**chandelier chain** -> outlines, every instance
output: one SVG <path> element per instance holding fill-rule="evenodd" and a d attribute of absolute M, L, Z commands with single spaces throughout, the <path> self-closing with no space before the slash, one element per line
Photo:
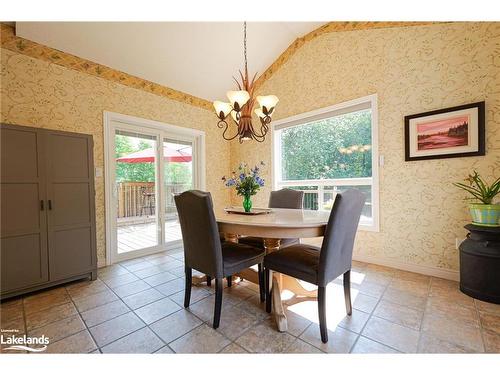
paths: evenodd
<path fill-rule="evenodd" d="M 245 70 L 246 76 L 248 76 L 247 56 L 247 24 L 245 20 L 244 22 L 244 52 Z"/>

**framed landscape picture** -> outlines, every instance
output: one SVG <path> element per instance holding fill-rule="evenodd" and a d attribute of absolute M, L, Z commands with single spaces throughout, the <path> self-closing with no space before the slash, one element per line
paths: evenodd
<path fill-rule="evenodd" d="M 485 155 L 485 101 L 442 109 L 413 115 L 405 116 L 405 161 Z"/>

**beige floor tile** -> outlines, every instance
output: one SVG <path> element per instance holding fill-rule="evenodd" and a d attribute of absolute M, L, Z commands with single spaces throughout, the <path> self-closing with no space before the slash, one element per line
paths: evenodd
<path fill-rule="evenodd" d="M 360 333 L 371 315 L 358 310 L 354 309 L 351 316 L 345 316 L 337 325 L 341 327 L 347 329 L 356 333 Z M 327 324 L 331 326 L 331 324 L 327 318 Z"/>
<path fill-rule="evenodd" d="M 361 283 L 357 284 L 351 281 L 351 289 L 373 297 L 380 298 L 386 289 L 386 286 L 366 281 L 363 280 Z"/>
<path fill-rule="evenodd" d="M 132 264 L 126 265 L 121 265 L 129 271 L 133 273 L 136 271 L 137 271 L 151 267 L 153 264 L 149 262 L 144 260 L 145 261 L 137 262 Z"/>
<path fill-rule="evenodd" d="M 107 304 L 99 306 L 95 308 L 86 311 L 81 314 L 84 321 L 88 327 L 92 327 L 99 324 L 123 314 L 129 312 L 130 310 L 121 300 L 117 300 Z"/>
<path fill-rule="evenodd" d="M 476 306 L 479 311 L 489 313 L 489 314 L 500 315 L 500 304 L 495 304 L 482 301 L 478 300 L 474 300 Z"/>
<path fill-rule="evenodd" d="M 232 343 L 228 345 L 219 352 L 221 354 L 248 354 L 248 352 L 242 348 L 242 347 L 234 343 Z"/>
<path fill-rule="evenodd" d="M 480 314 L 481 324 L 483 328 L 496 333 L 500 335 L 500 316 L 483 312 L 480 312 Z"/>
<path fill-rule="evenodd" d="M 8 320 L 7 322 L 3 323 L 0 325 L 2 330 L 7 331 L 12 331 L 14 335 L 15 334 L 22 334 L 26 332 L 25 321 L 24 323 L 24 318 L 20 317 L 22 318 Z M 5 337 L 5 332 L 4 335 Z"/>
<path fill-rule="evenodd" d="M 119 296 L 121 298 L 128 297 L 126 296 L 132 295 L 151 288 L 151 286 L 145 282 L 141 280 L 138 280 L 131 283 L 113 288 L 113 292 Z"/>
<path fill-rule="evenodd" d="M 385 345 L 379 343 L 362 336 L 361 335 L 350 353 L 361 354 L 392 354 L 399 353 L 398 351 Z"/>
<path fill-rule="evenodd" d="M 142 279 L 151 286 L 153 287 L 167 282 L 173 280 L 177 278 L 177 276 L 167 271 L 164 271 L 164 272 Z"/>
<path fill-rule="evenodd" d="M 202 324 L 203 322 L 194 315 L 185 309 L 182 309 L 150 325 L 150 327 L 164 342 L 169 343 L 182 336 Z"/>
<path fill-rule="evenodd" d="M 54 289 L 32 295 L 24 299 L 24 306 L 26 314 L 28 314 L 45 309 L 58 305 L 67 303 L 71 301 L 70 297 L 67 292 L 65 288 L 57 288 L 59 289 Z"/>
<path fill-rule="evenodd" d="M 164 298 L 164 295 L 155 289 L 151 288 L 140 292 L 123 298 L 123 301 L 132 309 L 137 309 L 150 303 L 158 300 Z"/>
<path fill-rule="evenodd" d="M 234 285 L 229 288 L 225 288 L 223 291 L 223 297 L 224 303 L 231 305 L 236 305 L 251 297 L 257 295 L 253 291 L 241 285 Z"/>
<path fill-rule="evenodd" d="M 254 353 L 283 353 L 295 341 L 295 337 L 285 332 L 278 332 L 274 324 L 270 320 L 266 320 L 255 326 L 249 329 L 241 336 L 235 342 L 249 352 Z"/>
<path fill-rule="evenodd" d="M 470 323 L 478 325 L 479 321 L 479 316 L 475 308 L 456 303 L 447 298 L 443 298 L 442 296 L 434 296 L 429 298 L 427 302 L 426 313 L 431 314 L 442 315 L 443 317 L 450 316 L 462 320 L 469 321 Z"/>
<path fill-rule="evenodd" d="M 230 341 L 218 332 L 205 324 L 202 324 L 190 332 L 169 344 L 170 348 L 174 350 L 177 353 L 216 353 L 218 352 L 230 343 Z"/>
<path fill-rule="evenodd" d="M 190 305 L 191 304 L 193 304 L 211 295 L 210 294 L 207 290 L 197 287 L 193 287 L 191 291 Z M 184 290 L 181 291 L 176 293 L 169 296 L 169 298 L 173 300 L 174 302 L 180 306 L 184 307 Z"/>
<path fill-rule="evenodd" d="M 26 315 L 26 321 L 27 329 L 30 330 L 61 320 L 74 315 L 79 314 L 72 302 L 69 302 L 64 304 L 55 306 L 39 311 L 32 312 Z"/>
<path fill-rule="evenodd" d="M 180 267 L 184 267 L 184 265 L 183 261 L 178 260 L 171 257 L 169 259 L 156 264 L 164 271 L 168 271 L 174 269 L 176 269 Z"/>
<path fill-rule="evenodd" d="M 58 341 L 64 338 L 86 329 L 84 324 L 79 315 L 74 315 L 59 321 L 28 331 L 28 334 L 33 337 L 36 336 L 40 336 L 44 335 L 49 338 L 50 342 Z"/>
<path fill-rule="evenodd" d="M 101 348 L 103 353 L 123 353 L 146 354 L 155 352 L 165 345 L 147 326 L 141 329 L 111 343 Z"/>
<path fill-rule="evenodd" d="M 137 257 L 139 258 L 135 258 L 123 261 L 122 261 L 118 264 L 123 267 L 129 266 L 135 264 L 140 263 L 144 261 L 145 261 L 145 259 L 141 257 Z"/>
<path fill-rule="evenodd" d="M 130 312 L 112 319 L 91 328 L 90 331 L 99 346 L 102 347 L 116 340 L 141 328 L 145 326 L 143 322 L 133 313 Z"/>
<path fill-rule="evenodd" d="M 412 294 L 411 293 L 392 288 L 388 288 L 385 292 L 382 298 L 382 301 L 387 301 L 397 303 L 401 305 L 416 309 L 423 311 L 426 309 L 427 298 Z"/>
<path fill-rule="evenodd" d="M 201 320 L 211 325 L 213 321 L 214 313 L 215 299 L 213 296 L 209 296 L 195 303 L 192 303 L 187 310 L 191 312 Z M 221 316 L 224 312 L 224 311 L 230 307 L 230 305 L 225 304 L 223 299 L 221 312 Z"/>
<path fill-rule="evenodd" d="M 66 287 L 68 292 L 72 298 L 79 298 L 84 297 L 101 292 L 109 289 L 103 281 L 99 280 L 89 280 L 72 284 Z"/>
<path fill-rule="evenodd" d="M 164 271 L 166 271 L 165 270 L 158 266 L 151 266 L 150 264 L 150 267 L 136 271 L 133 272 L 136 276 L 142 279 L 143 278 L 144 278 L 158 274 Z"/>
<path fill-rule="evenodd" d="M 260 302 L 260 298 L 257 294 L 251 297 L 236 305 L 239 308 L 255 316 L 257 319 L 262 320 L 267 318 L 269 314 L 265 310 L 265 303 Z"/>
<path fill-rule="evenodd" d="M 379 274 L 384 275 L 389 277 L 393 277 L 396 271 L 394 268 L 392 268 L 385 266 L 367 263 L 364 269 L 365 269 L 366 272 L 370 272 Z"/>
<path fill-rule="evenodd" d="M 296 354 L 324 354 L 324 352 L 313 346 L 299 339 L 296 339 L 285 351 L 285 353 Z"/>
<path fill-rule="evenodd" d="M 390 276 L 384 274 L 372 272 L 366 272 L 364 278 L 364 282 L 366 282 L 378 284 L 384 286 L 388 286 L 394 277 Z"/>
<path fill-rule="evenodd" d="M 23 305 L 23 297 L 22 296 L 18 297 L 14 297 L 0 301 L 0 310 L 3 308 L 10 307 L 16 305 Z"/>
<path fill-rule="evenodd" d="M 480 328 L 474 323 L 449 316 L 444 316 L 440 314 L 430 314 L 426 313 L 424 317 L 422 328 L 422 332 L 426 333 L 442 340 L 450 342 L 474 351 L 480 352 L 484 351 Z"/>
<path fill-rule="evenodd" d="M 423 316 L 423 312 L 419 310 L 412 309 L 408 307 L 391 302 L 387 301 L 381 301 L 375 310 L 373 315 L 390 321 L 416 330 L 420 330 L 421 325 Z"/>
<path fill-rule="evenodd" d="M 173 280 L 159 285 L 154 288 L 163 294 L 163 295 L 168 296 L 181 292 L 183 292 L 185 287 L 185 282 L 184 278 L 178 278 Z"/>
<path fill-rule="evenodd" d="M 104 279 L 103 280 L 107 285 L 107 286 L 111 288 L 115 288 L 119 286 L 125 285 L 135 281 L 139 280 L 139 278 L 131 273 L 128 273 L 120 275 Z"/>
<path fill-rule="evenodd" d="M 407 271 L 401 270 L 396 269 L 394 275 L 395 279 L 399 279 L 404 280 L 422 282 L 429 282 L 430 284 L 431 277 L 426 275 L 416 273 Z"/>
<path fill-rule="evenodd" d="M 427 297 L 429 293 L 430 283 L 430 279 L 426 280 L 418 280 L 420 281 L 399 279 L 394 278 L 389 285 L 389 288 L 411 293 L 420 297 Z"/>
<path fill-rule="evenodd" d="M 247 312 L 234 306 L 230 306 L 221 313 L 220 325 L 218 331 L 231 340 L 234 340 L 241 336 L 248 329 L 256 324 L 260 321 L 255 315 Z"/>
<path fill-rule="evenodd" d="M 101 292 L 84 297 L 76 298 L 73 300 L 77 308 L 81 312 L 83 312 L 94 308 L 108 303 L 117 300 L 118 298 L 110 289 L 105 291 Z"/>
<path fill-rule="evenodd" d="M 135 310 L 135 312 L 146 324 L 150 324 L 181 309 L 182 308 L 167 297 L 159 300 Z"/>
<path fill-rule="evenodd" d="M 385 320 L 377 317 L 372 316 L 362 332 L 362 335 L 378 342 L 405 353 L 415 353 L 417 350 L 419 335 L 419 331 L 414 330 Z"/>
<path fill-rule="evenodd" d="M 440 297 L 443 299 L 447 299 L 450 303 L 454 303 L 463 305 L 469 307 L 474 308 L 474 300 L 470 297 L 460 291 L 457 284 L 452 281 L 448 282 L 433 278 L 431 282 L 431 286 L 429 296 L 434 297 Z"/>
<path fill-rule="evenodd" d="M 458 353 L 474 353 L 472 350 L 445 340 L 440 339 L 429 334 L 423 333 L 421 336 L 418 349 L 418 353 L 439 353 L 443 354 Z"/>
<path fill-rule="evenodd" d="M 183 266 L 175 268 L 174 268 L 168 271 L 170 273 L 178 277 L 184 277 L 185 275 L 185 267 Z M 194 269 L 193 271 L 193 276 L 194 274 Z"/>
<path fill-rule="evenodd" d="M 74 334 L 56 342 L 49 344 L 45 353 L 89 353 L 95 350 L 97 347 L 92 338 L 87 330 L 85 330 L 78 333 Z"/>
<path fill-rule="evenodd" d="M 483 338 L 486 352 L 491 353 L 500 353 L 500 336 L 498 333 L 489 331 L 485 329 L 481 332 L 483 333 Z"/>
<path fill-rule="evenodd" d="M 380 299 L 364 294 L 360 293 L 355 296 L 353 296 L 352 305 L 355 309 L 362 311 L 366 313 L 371 313 L 375 308 L 379 300 Z"/>
<path fill-rule="evenodd" d="M 301 335 L 309 326 L 313 322 L 307 318 L 301 315 L 290 310 L 291 307 L 286 307 L 285 312 L 287 319 L 287 332 L 292 335 L 297 337 Z M 267 319 L 274 319 L 272 314 L 268 314 Z"/>
<path fill-rule="evenodd" d="M 126 274 L 127 274 L 131 273 L 123 267 L 117 264 L 114 265 L 101 268 L 98 269 L 98 278 L 102 280 L 106 280 L 115 277 Z"/>
<path fill-rule="evenodd" d="M 328 342 L 324 344 L 321 340 L 319 325 L 315 323 L 310 325 L 306 331 L 300 336 L 300 339 L 328 353 L 349 353 L 356 340 L 359 335 L 340 327 L 328 327 Z"/>

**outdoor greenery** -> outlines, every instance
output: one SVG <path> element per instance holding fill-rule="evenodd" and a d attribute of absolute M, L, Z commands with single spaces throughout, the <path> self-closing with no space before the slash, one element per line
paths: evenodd
<path fill-rule="evenodd" d="M 155 167 L 154 163 L 128 163 L 118 162 L 116 165 L 116 174 L 117 182 L 155 182 Z M 165 163 L 165 180 L 166 184 L 187 184 L 191 183 L 191 163 Z M 122 135 L 116 135 L 115 140 L 115 154 L 116 158 L 153 147 L 153 141 L 141 140 L 136 144 L 133 143 L 131 137 Z"/>
<path fill-rule="evenodd" d="M 284 180 L 324 179 L 343 178 L 372 177 L 371 163 L 372 159 L 371 146 L 371 110 L 365 110 L 338 116 L 283 130 L 281 139 L 282 145 L 282 172 Z"/>
<path fill-rule="evenodd" d="M 460 183 L 454 183 L 455 186 L 469 193 L 472 196 L 465 199 L 477 200 L 484 204 L 492 204 L 494 199 L 496 195 L 500 194 L 500 178 L 497 178 L 490 186 L 485 182 L 475 170 L 472 175 L 471 173 L 465 180 L 468 184 Z"/>

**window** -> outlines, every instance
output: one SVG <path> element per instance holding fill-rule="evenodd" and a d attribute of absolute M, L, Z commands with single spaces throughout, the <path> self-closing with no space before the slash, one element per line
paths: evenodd
<path fill-rule="evenodd" d="M 370 96 L 278 121 L 274 125 L 273 143 L 274 171 L 274 185 L 275 189 L 288 188 L 304 191 L 304 208 L 316 210 L 331 210 L 336 194 L 350 188 L 357 188 L 367 196 L 360 223 L 360 228 L 368 230 L 378 230 L 378 176 L 376 95 Z"/>

